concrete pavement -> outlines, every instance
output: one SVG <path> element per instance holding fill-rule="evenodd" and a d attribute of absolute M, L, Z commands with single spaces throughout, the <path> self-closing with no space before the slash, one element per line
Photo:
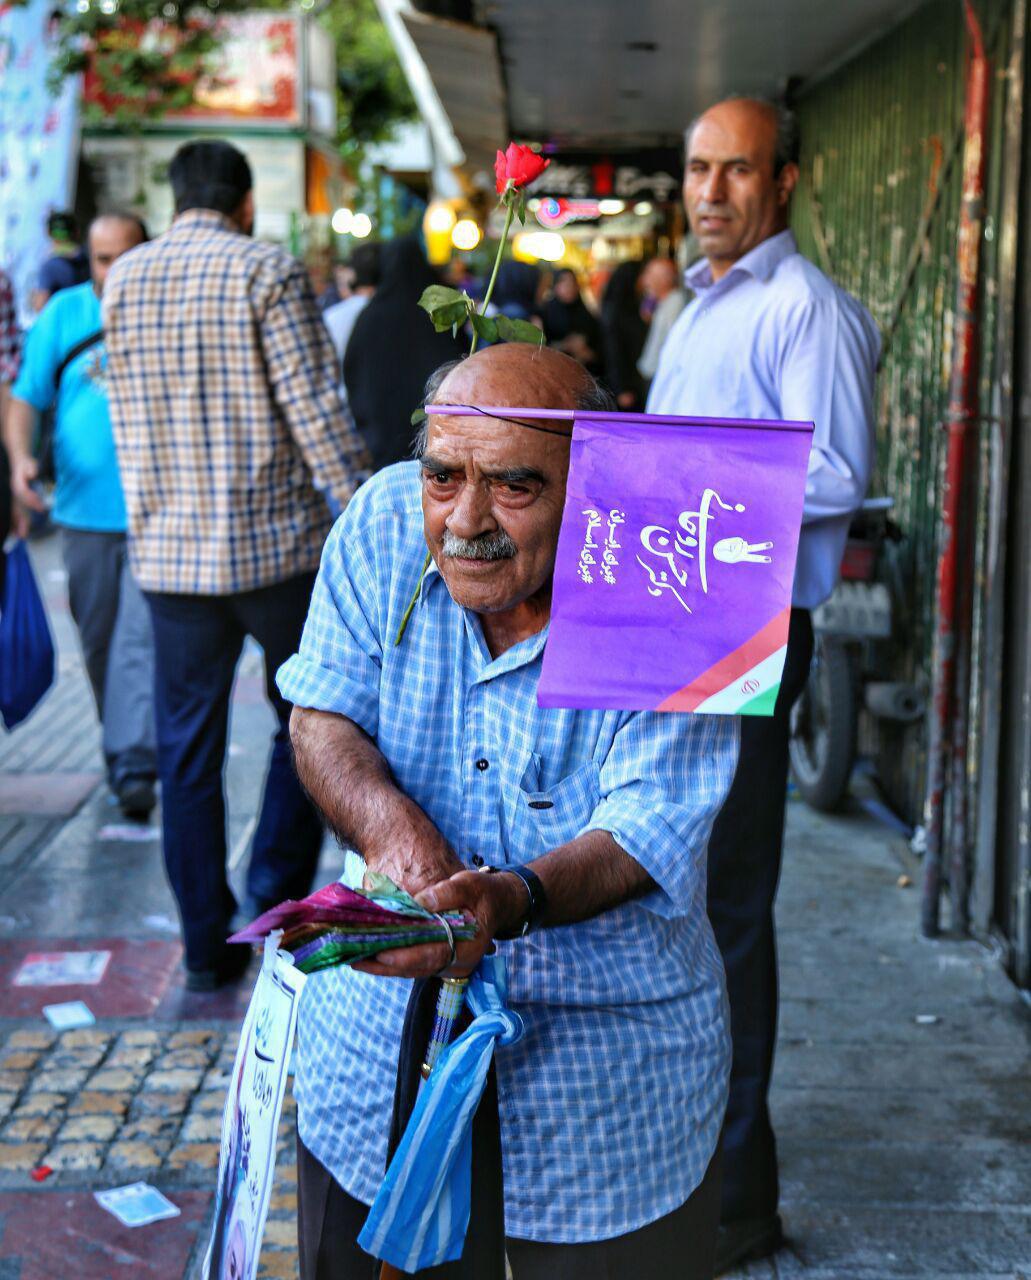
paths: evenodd
<path fill-rule="evenodd" d="M 156 823 L 132 829 L 111 805 L 102 784 L 96 727 L 72 629 L 54 540 L 33 548 L 61 654 L 59 685 L 31 721 L 0 741 L 0 1280 L 144 1276 L 175 1280 L 196 1274 L 212 1200 L 220 1112 L 239 1021 L 251 984 L 211 996 L 190 995 L 182 987 L 174 904 L 164 881 Z M 984 948 L 967 941 L 926 942 L 919 937 L 917 895 L 906 851 L 860 810 L 831 821 L 791 803 L 788 854 L 779 905 L 783 1005 L 773 1104 L 781 1151 L 784 1217 L 792 1245 L 773 1262 L 752 1265 L 740 1277 L 974 1280 L 974 1276 L 1031 1280 L 1031 1109 L 1029 1009 Z M 263 702 L 258 654 L 247 652 L 235 690 L 229 771 L 230 839 L 241 875 L 273 719 Z M 285 1279 L 296 1275 L 291 1100 L 287 1100 L 276 1189 L 260 1274 Z M 181 1217 L 129 1231 L 97 1206 L 91 1192 L 141 1178 L 156 1184 L 181 1208 Z M 24 987 L 11 981 L 29 952 L 110 951 L 102 981 L 76 987 Z M 97 1027 L 55 1035 L 40 1014 L 43 1003 L 82 998 L 98 1016 Z M 336 876 L 340 855 L 327 847 L 320 878 Z M 41 1166 L 53 1170 L 39 1183 L 31 1177 Z"/>

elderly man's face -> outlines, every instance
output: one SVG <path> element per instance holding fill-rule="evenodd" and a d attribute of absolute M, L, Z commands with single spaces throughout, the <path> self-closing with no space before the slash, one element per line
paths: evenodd
<path fill-rule="evenodd" d="M 454 600 L 461 605 L 484 615 L 504 612 L 550 592 L 569 458 L 569 436 L 549 434 L 498 419 L 467 415 L 430 415 L 427 445 L 421 464 L 424 524 L 428 546 Z M 491 348 L 463 364 L 446 379 L 436 398 L 438 403 L 572 408 L 585 376 L 570 358 L 522 344 Z M 562 424 L 542 423 L 560 429 Z"/>
<path fill-rule="evenodd" d="M 747 99 L 720 103 L 702 116 L 690 135 L 683 192 L 689 224 L 710 264 L 715 278 L 719 278 L 741 257 L 786 226 L 788 203 L 798 177 L 798 166 L 788 163 L 775 175 L 776 117 L 767 106 Z"/>

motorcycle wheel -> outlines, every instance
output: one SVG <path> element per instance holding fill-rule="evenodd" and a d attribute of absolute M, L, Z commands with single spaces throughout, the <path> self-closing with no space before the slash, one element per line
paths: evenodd
<path fill-rule="evenodd" d="M 809 680 L 791 711 L 790 757 L 793 775 L 800 794 L 812 808 L 822 812 L 833 812 L 838 809 L 846 793 L 856 751 L 858 708 L 855 670 L 846 647 L 835 640 L 817 635 Z"/>

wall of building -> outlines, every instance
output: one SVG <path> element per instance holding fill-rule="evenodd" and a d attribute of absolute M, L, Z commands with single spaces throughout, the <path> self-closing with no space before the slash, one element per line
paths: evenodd
<path fill-rule="evenodd" d="M 872 492 L 892 495 L 903 541 L 886 553 L 885 571 L 896 579 L 897 637 L 879 653 L 888 676 L 930 689 L 938 528 L 955 302 L 956 239 L 960 205 L 966 41 L 962 8 L 955 0 L 934 0 L 804 93 L 798 106 L 803 138 L 803 173 L 792 219 L 803 250 L 869 307 L 883 334 L 883 351 L 877 391 L 878 461 Z M 996 412 L 1000 371 L 996 338 L 1004 215 L 1005 106 L 1014 11 L 1013 0 L 979 0 L 977 5 L 994 64 L 988 208 L 982 249 L 986 281 L 982 378 L 984 414 Z M 920 822 L 926 763 L 926 725 L 901 728 L 881 721 L 865 733 L 893 801 L 911 822 Z M 991 461 L 992 428 L 986 424 L 982 432 L 986 484 Z M 981 543 L 986 549 L 988 501 L 981 508 Z M 975 638 L 980 656 L 984 647 L 983 613 L 978 619 Z M 975 695 L 974 737 L 978 746 L 978 700 Z"/>

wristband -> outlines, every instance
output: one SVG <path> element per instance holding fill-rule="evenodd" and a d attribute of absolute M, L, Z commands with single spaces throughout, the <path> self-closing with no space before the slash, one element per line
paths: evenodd
<path fill-rule="evenodd" d="M 542 926 L 547 908 L 547 894 L 540 879 L 528 866 L 514 864 L 502 866 L 483 865 L 479 870 L 484 873 L 493 874 L 509 873 L 515 875 L 521 879 L 527 891 L 528 899 L 527 911 L 522 926 L 514 932 L 495 936 L 502 941 L 523 937 L 532 930 Z"/>

